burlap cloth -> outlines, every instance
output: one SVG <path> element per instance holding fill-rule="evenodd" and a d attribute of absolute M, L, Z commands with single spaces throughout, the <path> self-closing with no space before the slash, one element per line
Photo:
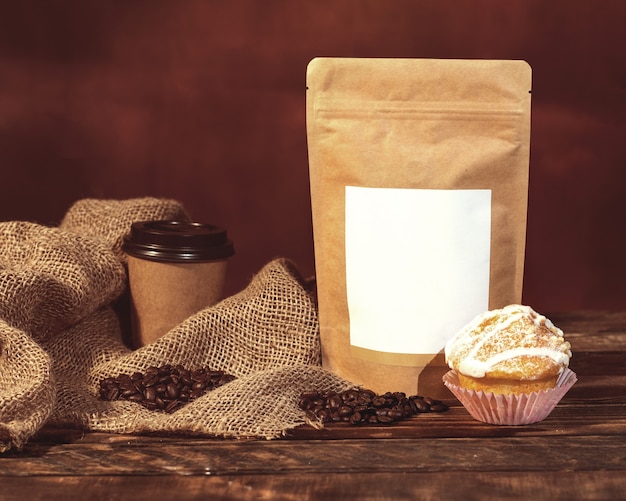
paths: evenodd
<path fill-rule="evenodd" d="M 180 203 L 170 200 L 142 198 L 121 201 L 86 199 L 72 205 L 59 227 L 46 227 L 27 222 L 0 222 L 0 452 L 20 448 L 45 424 L 82 427 L 87 430 L 126 433 L 161 432 L 239 438 L 277 438 L 307 420 L 297 404 L 300 393 L 312 389 L 341 391 L 354 385 L 320 367 L 319 327 L 315 302 L 291 261 L 276 258 L 259 271 L 244 290 L 190 317 L 159 340 L 135 351 L 124 344 L 120 317 L 113 305 L 128 288 L 122 241 L 134 221 L 158 219 L 186 220 L 190 218 Z M 237 379 L 209 392 L 173 413 L 151 411 L 134 402 L 101 400 L 98 395 L 98 383 L 105 378 L 166 364 L 180 364 L 190 369 L 207 366 L 234 375 Z"/>

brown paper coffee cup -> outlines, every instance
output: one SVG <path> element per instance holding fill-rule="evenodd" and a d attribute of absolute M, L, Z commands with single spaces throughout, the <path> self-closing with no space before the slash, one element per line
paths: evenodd
<path fill-rule="evenodd" d="M 128 257 L 128 270 L 131 304 L 132 348 L 140 348 L 158 339 L 184 320 L 202 309 L 221 301 L 226 275 L 228 258 L 234 254 L 233 246 L 224 229 L 205 224 L 161 221 L 133 223 L 130 234 L 123 245 Z"/>

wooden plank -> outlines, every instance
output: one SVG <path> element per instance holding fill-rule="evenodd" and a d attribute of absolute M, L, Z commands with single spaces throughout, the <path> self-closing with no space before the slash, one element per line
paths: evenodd
<path fill-rule="evenodd" d="M 626 351 L 626 312 L 598 312 L 581 311 L 577 312 L 554 313 L 548 315 L 555 325 L 562 329 L 566 338 L 572 345 L 574 356 L 579 351 Z"/>
<path fill-rule="evenodd" d="M 151 475 L 173 474 L 192 475 L 228 475 L 328 473 L 443 471 L 451 466 L 468 471 L 525 471 L 624 470 L 626 463 L 626 436 L 565 436 L 553 435 L 548 438 L 531 436 L 483 438 L 409 439 L 404 438 L 385 440 L 360 439 L 291 441 L 248 441 L 244 442 L 213 440 L 172 443 L 88 444 L 63 444 L 48 448 L 44 445 L 32 446 L 26 455 L 11 455 L 0 458 L 0 477 L 38 476 Z"/>
<path fill-rule="evenodd" d="M 341 500 L 345 499 L 411 501 L 418 499 L 460 499 L 467 501 L 490 499 L 509 500 L 531 499 L 535 501 L 554 501 L 623 499 L 626 488 L 626 479 L 618 472 L 609 471 L 517 472 L 497 473 L 481 472 L 466 472 L 450 467 L 440 472 L 409 472 L 399 475 L 391 473 L 330 473 L 323 475 L 301 473 L 296 476 L 241 475 L 199 476 L 164 475 L 151 477 L 115 476 L 85 477 L 72 477 L 2 478 L 2 499 L 6 501 L 64 501 L 68 499 L 87 499 L 94 501 L 117 499 L 131 499 L 135 501 L 151 501 L 155 499 L 174 499 L 184 501 L 199 499 L 224 500 L 251 500 L 266 499 L 276 501 L 327 500 Z"/>
<path fill-rule="evenodd" d="M 570 368 L 576 373 L 579 378 L 587 376 L 601 376 L 606 377 L 605 386 L 613 386 L 615 382 L 611 380 L 611 376 L 626 376 L 626 353 L 615 351 L 579 351 L 574 353 L 570 361 Z"/>

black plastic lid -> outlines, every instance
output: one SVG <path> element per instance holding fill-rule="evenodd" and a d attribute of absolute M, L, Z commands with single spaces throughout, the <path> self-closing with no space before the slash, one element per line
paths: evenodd
<path fill-rule="evenodd" d="M 191 222 L 161 221 L 145 221 L 132 224 L 130 234 L 124 241 L 123 250 L 131 256 L 154 261 L 165 262 L 201 262 L 224 259 L 234 255 L 234 247 L 232 241 L 228 240 L 226 230 L 215 226 L 201 223 Z"/>

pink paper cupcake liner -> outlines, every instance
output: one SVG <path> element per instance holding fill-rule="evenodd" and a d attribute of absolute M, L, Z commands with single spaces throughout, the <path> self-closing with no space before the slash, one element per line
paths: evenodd
<path fill-rule="evenodd" d="M 555 388 L 521 395 L 504 395 L 464 389 L 460 386 L 457 373 L 452 370 L 446 373 L 443 377 L 444 384 L 458 399 L 474 419 L 486 423 L 498 425 L 521 425 L 535 423 L 543 420 L 550 414 L 569 389 L 574 385 L 577 380 L 576 374 L 567 368 L 561 375 L 557 381 Z"/>

